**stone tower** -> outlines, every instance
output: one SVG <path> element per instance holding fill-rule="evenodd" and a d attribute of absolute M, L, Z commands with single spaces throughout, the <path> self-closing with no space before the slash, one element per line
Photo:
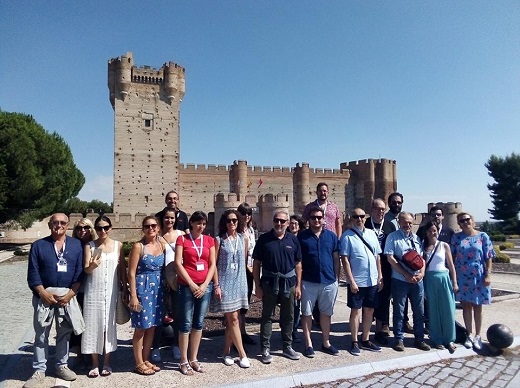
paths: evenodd
<path fill-rule="evenodd" d="M 185 92 L 185 69 L 173 62 L 165 63 L 159 70 L 148 66 L 138 67 L 134 65 L 132 52 L 128 52 L 122 56 L 108 61 L 108 84 L 110 95 L 110 101 L 114 110 L 114 126 L 115 130 L 114 151 L 114 213 L 128 213 L 135 214 L 139 212 L 154 213 L 164 207 L 164 194 L 173 188 L 178 187 L 179 179 L 180 139 L 180 104 Z"/>

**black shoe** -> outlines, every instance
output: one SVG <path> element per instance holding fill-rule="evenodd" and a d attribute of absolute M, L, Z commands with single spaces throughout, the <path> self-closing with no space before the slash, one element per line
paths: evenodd
<path fill-rule="evenodd" d="M 382 332 L 377 332 L 374 337 L 374 338 L 379 344 L 384 345 L 388 345 L 389 342 L 386 333 Z"/>
<path fill-rule="evenodd" d="M 246 333 L 247 334 L 242 334 L 242 343 L 245 344 L 252 345 L 256 345 L 257 343 L 253 338 Z"/>
<path fill-rule="evenodd" d="M 406 333 L 410 334 L 414 334 L 413 326 L 408 322 L 405 322 L 403 325 L 403 331 Z"/>

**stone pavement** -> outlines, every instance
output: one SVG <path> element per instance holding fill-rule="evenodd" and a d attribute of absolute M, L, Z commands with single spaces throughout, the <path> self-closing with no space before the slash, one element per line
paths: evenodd
<path fill-rule="evenodd" d="M 312 333 L 316 356 L 313 360 L 303 357 L 298 361 L 291 361 L 281 356 L 280 337 L 278 332 L 273 333 L 273 364 L 263 365 L 257 357 L 258 346 L 247 347 L 252 366 L 248 369 L 242 369 L 237 365 L 226 367 L 218 356 L 222 353 L 223 336 L 203 338 L 199 355 L 206 372 L 187 377 L 180 374 L 169 347 L 162 348 L 162 371 L 152 376 L 146 377 L 132 373 L 133 363 L 131 340 L 132 330 L 128 324 L 118 327 L 119 348 L 113 357 L 114 374 L 107 378 L 90 379 L 86 376 L 87 368 L 72 355 L 73 368 L 80 376 L 70 387 L 117 387 L 138 386 L 161 387 L 179 386 L 194 387 L 221 386 L 251 387 L 271 385 L 278 388 L 304 385 L 329 387 L 400 386 L 453 386 L 520 387 L 520 366 L 519 355 L 520 337 L 516 337 L 513 347 L 500 356 L 480 355 L 459 345 L 453 356 L 446 350 L 424 352 L 413 348 L 413 339 L 410 335 L 405 339 L 406 351 L 400 354 L 385 346 L 380 354 L 363 351 L 360 357 L 353 357 L 348 351 L 350 336 L 348 321 L 349 310 L 346 306 L 346 288 L 341 287 L 333 320 L 331 341 L 340 351 L 340 357 L 329 356 L 318 350 L 320 346 L 320 333 Z M 31 294 L 26 285 L 26 261 L 14 263 L 7 262 L 0 264 L 0 307 L 4 313 L 0 315 L 0 388 L 20 387 L 31 374 L 32 310 L 30 306 Z M 517 295 L 496 298 L 496 302 L 484 307 L 484 329 L 495 323 L 505 323 L 517 334 L 520 326 L 520 300 Z M 52 378 L 53 371 L 51 366 L 44 386 L 66 385 Z M 253 327 L 249 330 L 258 341 L 258 327 Z M 303 351 L 303 344 L 294 344 L 296 351 Z M 462 322 L 461 311 L 457 309 L 457 319 Z"/>

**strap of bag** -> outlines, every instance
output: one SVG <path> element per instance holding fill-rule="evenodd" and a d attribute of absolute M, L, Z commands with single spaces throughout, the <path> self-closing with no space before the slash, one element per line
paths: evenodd
<path fill-rule="evenodd" d="M 441 242 L 439 241 L 437 241 L 437 244 L 436 244 L 432 253 L 429 260 L 427 262 L 425 267 L 425 271 L 427 269 L 434 256 L 437 249 Z M 425 257 L 426 256 L 426 252 L 424 252 Z"/>
<path fill-rule="evenodd" d="M 366 241 L 362 236 L 362 235 L 358 233 L 355 229 L 351 228 L 350 230 L 354 232 L 362 241 L 369 249 L 370 251 L 374 256 L 375 257 L 376 255 L 374 250 L 373 249 Z"/>

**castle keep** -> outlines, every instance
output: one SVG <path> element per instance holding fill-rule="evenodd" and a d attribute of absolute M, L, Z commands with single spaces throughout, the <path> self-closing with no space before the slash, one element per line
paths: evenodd
<path fill-rule="evenodd" d="M 115 145 L 114 150 L 114 212 L 117 218 L 154 213 L 164 208 L 164 194 L 173 189 L 180 194 L 181 208 L 189 214 L 197 210 L 203 210 L 218 220 L 223 211 L 244 202 L 256 207 L 255 218 L 261 231 L 270 229 L 273 210 L 283 209 L 293 213 L 301 213 L 305 205 L 315 198 L 315 189 L 318 182 L 325 181 L 329 186 L 329 199 L 337 204 L 343 213 L 357 207 L 369 209 L 372 198 L 377 197 L 385 198 L 397 188 L 396 161 L 383 159 L 371 159 L 340 164 L 339 169 L 311 168 L 308 163 L 299 163 L 293 167 L 251 166 L 244 160 L 234 161 L 232 165 L 200 165 L 180 163 L 180 105 L 185 92 L 185 69 L 174 62 L 165 63 L 159 70 L 149 66 L 135 67 L 132 52 L 108 61 L 108 84 L 111 104 L 114 110 Z"/>

